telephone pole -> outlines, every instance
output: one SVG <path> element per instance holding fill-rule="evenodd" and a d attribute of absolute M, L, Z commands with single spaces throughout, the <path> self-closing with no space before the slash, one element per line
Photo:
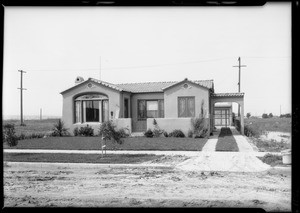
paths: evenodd
<path fill-rule="evenodd" d="M 239 67 L 239 76 L 238 89 L 239 94 L 240 92 L 241 78 L 241 67 L 246 67 L 246 65 L 241 65 L 241 60 L 239 56 L 238 61 L 239 61 L 239 65 L 235 66 L 232 67 Z M 238 107 L 238 116 L 240 116 L 240 107 Z"/>
<path fill-rule="evenodd" d="M 25 125 L 23 121 L 23 90 L 28 90 L 25 88 L 23 88 L 23 73 L 27 73 L 26 72 L 22 70 L 18 70 L 21 74 L 20 88 L 17 89 L 20 89 L 20 106 L 21 116 L 20 114 L 21 118 L 20 116 L 21 124 L 19 125 L 24 126 L 25 126 Z"/>

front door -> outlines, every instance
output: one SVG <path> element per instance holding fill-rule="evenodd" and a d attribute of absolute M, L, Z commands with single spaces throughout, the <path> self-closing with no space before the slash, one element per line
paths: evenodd
<path fill-rule="evenodd" d="M 215 112 L 214 116 L 215 120 L 215 125 L 218 126 L 226 126 L 226 128 L 229 124 L 230 126 L 229 118 L 230 120 L 229 109 L 216 109 Z"/>
<path fill-rule="evenodd" d="M 124 118 L 128 118 L 129 116 L 129 103 L 127 98 L 125 98 L 124 101 Z"/>

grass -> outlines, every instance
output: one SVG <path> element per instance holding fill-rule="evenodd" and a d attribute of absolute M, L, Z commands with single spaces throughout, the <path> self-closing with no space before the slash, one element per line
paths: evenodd
<path fill-rule="evenodd" d="M 114 149 L 121 150 L 165 150 L 188 151 L 201 151 L 203 147 L 207 141 L 207 139 L 201 138 L 193 139 L 195 138 L 168 138 L 162 137 L 156 138 L 136 137 L 132 138 L 130 137 L 128 138 L 124 138 L 124 142 L 121 146 L 117 144 L 115 148 L 113 143 L 107 140 L 107 149 L 110 150 Z M 7 144 L 3 144 L 3 148 L 11 149 L 47 149 L 70 150 L 101 150 L 101 141 L 100 137 L 47 137 L 49 138 L 31 139 L 27 139 L 18 141 L 18 146 L 12 147 L 7 146 Z"/>
<path fill-rule="evenodd" d="M 282 156 L 279 155 L 267 154 L 266 155 L 262 157 L 258 157 L 261 161 L 272 166 L 273 167 L 279 165 L 283 165 L 282 160 Z"/>
<path fill-rule="evenodd" d="M 164 155 L 142 154 L 107 154 L 102 156 L 101 154 L 71 154 L 49 153 L 4 153 L 4 161 L 9 162 L 46 162 L 69 163 L 91 163 L 114 164 L 132 164 L 155 160 L 160 158 Z"/>
<path fill-rule="evenodd" d="M 238 152 L 239 150 L 236 142 L 234 138 L 230 129 L 231 128 L 227 128 L 223 127 L 222 129 L 221 127 L 221 132 L 220 132 L 216 146 L 216 151 L 229 151 Z"/>
<path fill-rule="evenodd" d="M 265 131 L 273 131 L 284 132 L 288 132 L 290 133 L 292 128 L 291 127 L 291 118 L 276 118 L 272 117 L 274 118 L 265 118 L 267 119 L 259 118 L 254 118 L 244 119 L 245 125 L 246 126 L 250 128 L 256 134 L 253 136 L 258 136 L 262 134 Z"/>
<path fill-rule="evenodd" d="M 53 125 L 57 123 L 59 119 L 45 119 L 43 120 L 26 120 L 23 122 L 27 125 L 25 126 L 20 126 L 20 121 L 18 120 L 4 120 L 2 123 L 3 125 L 9 123 L 14 124 L 15 126 L 16 135 L 20 135 L 22 134 L 26 135 L 37 134 L 43 134 L 45 135 L 50 133 L 51 131 L 52 133 Z"/>

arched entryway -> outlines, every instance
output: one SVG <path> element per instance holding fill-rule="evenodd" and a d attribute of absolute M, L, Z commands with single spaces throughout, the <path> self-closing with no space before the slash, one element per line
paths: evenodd
<path fill-rule="evenodd" d="M 223 121 L 228 122 L 228 119 L 231 119 L 227 117 L 233 113 L 229 113 L 230 110 L 226 107 L 220 111 L 215 112 L 215 104 L 218 103 L 237 103 L 240 110 L 240 117 L 238 114 L 237 116 L 240 121 L 241 125 L 241 134 L 244 135 L 244 93 L 215 93 L 211 95 L 211 109 L 210 111 L 212 116 L 210 118 L 211 126 L 213 127 L 215 126 L 215 122 L 220 118 L 222 123 Z M 218 116 L 216 120 L 215 116 Z"/>

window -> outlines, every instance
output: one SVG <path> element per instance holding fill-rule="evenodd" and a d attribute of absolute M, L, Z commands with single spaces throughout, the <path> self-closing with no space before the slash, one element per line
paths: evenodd
<path fill-rule="evenodd" d="M 160 118 L 164 117 L 164 101 L 162 100 L 138 100 L 138 118 L 139 120 L 143 120 L 147 118 Z"/>
<path fill-rule="evenodd" d="M 195 115 L 195 97 L 178 97 L 178 117 L 194 117 Z"/>
<path fill-rule="evenodd" d="M 97 94 L 87 94 L 77 97 L 75 100 L 75 123 L 90 122 L 100 122 L 107 121 L 109 117 L 108 112 L 108 98 L 105 96 Z"/>

